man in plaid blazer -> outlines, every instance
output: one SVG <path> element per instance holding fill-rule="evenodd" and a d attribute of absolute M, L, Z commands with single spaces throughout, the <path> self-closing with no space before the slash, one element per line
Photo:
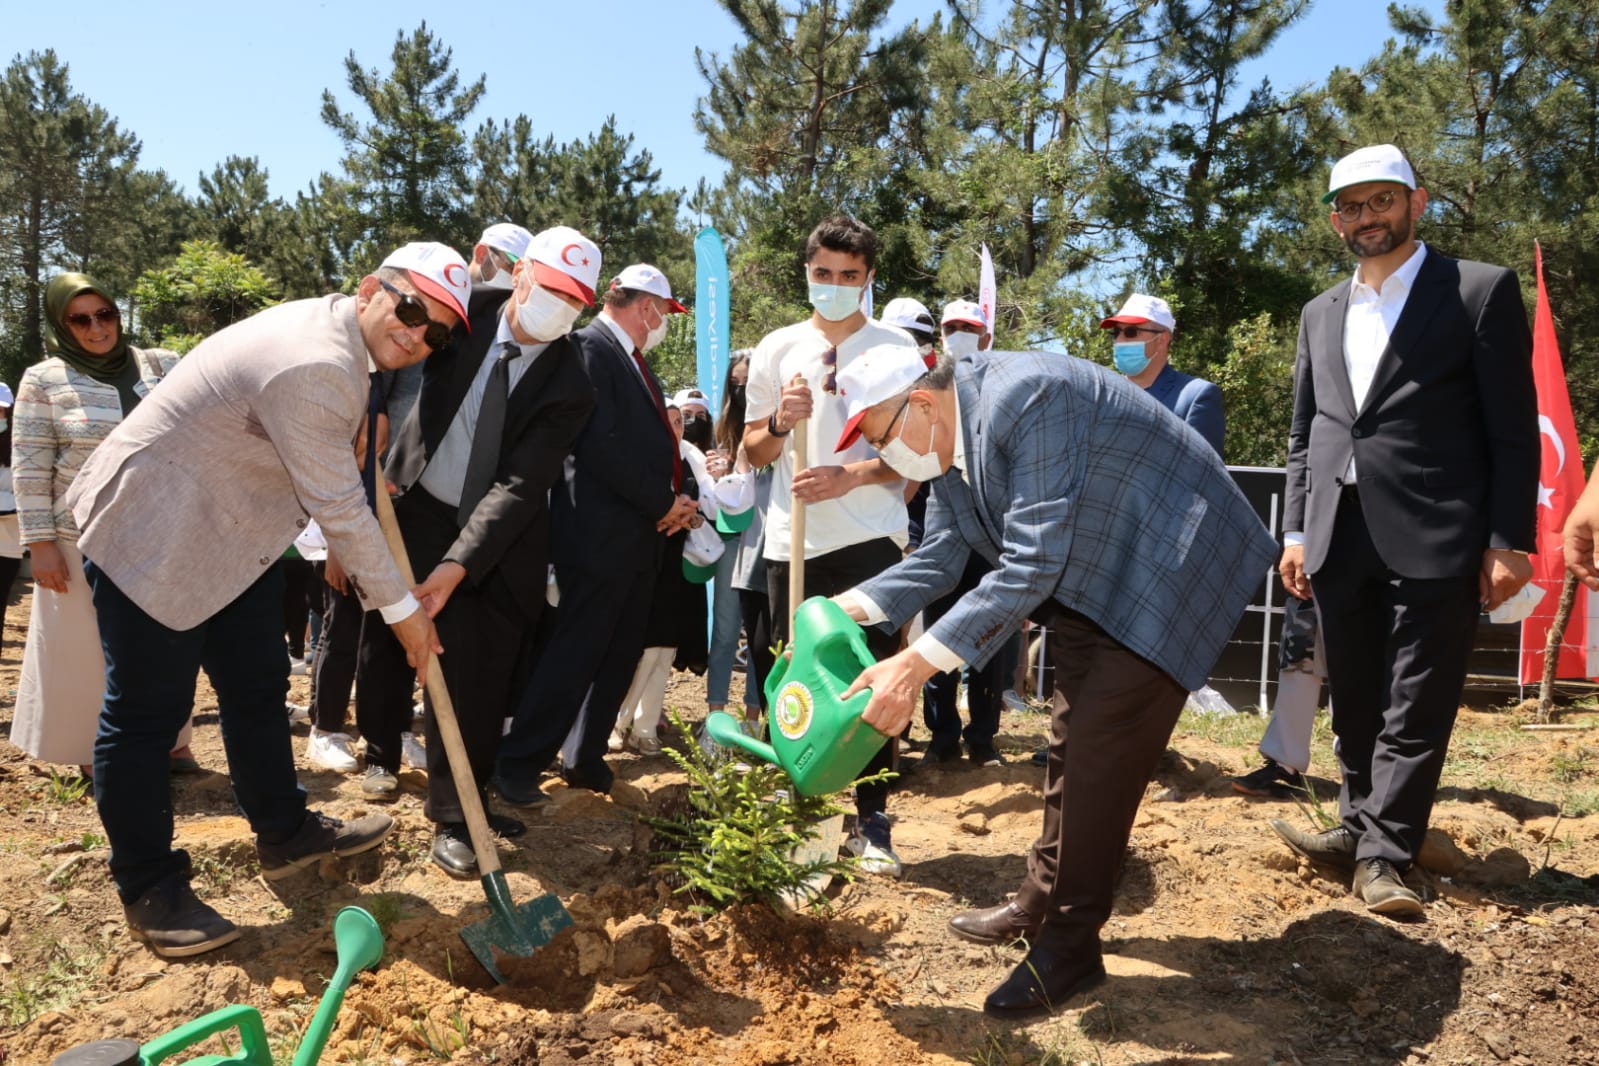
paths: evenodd
<path fill-rule="evenodd" d="M 850 416 L 840 448 L 860 435 L 905 477 L 933 481 L 925 540 L 906 560 L 838 598 L 857 621 L 899 626 L 952 586 L 975 551 L 994 571 L 904 652 L 865 670 L 852 688 L 873 690 L 864 720 L 889 736 L 905 727 L 921 684 L 935 672 L 986 661 L 1026 616 L 1048 625 L 1056 685 L 1042 834 L 1030 854 L 1028 877 L 1013 901 L 953 918 L 956 935 L 985 944 L 1030 938 L 1030 953 L 984 1003 L 988 1013 L 1009 1017 L 1053 1008 L 1104 976 L 1098 932 L 1110 912 L 1115 881 L 1136 811 L 1189 691 L 1200 687 L 1256 587 L 1265 579 L 1276 553 L 1275 543 L 1210 447 L 1143 391 L 1109 370 L 1080 359 L 1045 353 L 981 353 L 954 366 L 945 359 L 929 372 L 913 350 L 884 347 L 863 354 L 838 379 Z"/>

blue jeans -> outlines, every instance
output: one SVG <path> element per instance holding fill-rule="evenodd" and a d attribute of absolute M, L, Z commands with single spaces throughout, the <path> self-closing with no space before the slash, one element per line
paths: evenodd
<path fill-rule="evenodd" d="M 85 558 L 85 572 L 95 606 L 106 663 L 106 693 L 94 749 L 94 798 L 111 847 L 110 870 L 123 903 L 132 903 L 160 881 L 189 874 L 188 853 L 172 848 L 174 827 L 168 755 L 192 709 L 198 671 L 203 665 L 217 694 L 221 731 L 236 800 L 255 833 L 268 843 L 281 843 L 299 830 L 306 816 L 306 796 L 296 779 L 288 720 L 284 710 L 288 687 L 288 658 L 282 630 L 283 577 L 275 566 L 226 606 L 196 627 L 182 632 L 165 627 L 147 614 L 91 561 Z"/>
<path fill-rule="evenodd" d="M 742 626 L 742 612 L 739 592 L 731 586 L 738 539 L 725 541 L 726 549 L 718 562 L 713 583 L 712 625 L 708 657 L 707 684 L 707 704 L 724 706 L 728 701 L 732 671 Z M 751 699 L 747 693 L 744 705 L 758 709 L 760 701 Z"/>

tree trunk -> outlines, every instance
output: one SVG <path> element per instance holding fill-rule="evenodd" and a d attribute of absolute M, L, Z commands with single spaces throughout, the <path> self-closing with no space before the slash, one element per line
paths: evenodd
<path fill-rule="evenodd" d="M 1578 583 L 1575 575 L 1568 572 L 1565 577 L 1556 614 L 1548 630 L 1536 721 L 1541 724 L 1548 724 L 1553 716 L 1552 695 L 1553 685 L 1558 668 L 1562 643 L 1574 602 Z"/>

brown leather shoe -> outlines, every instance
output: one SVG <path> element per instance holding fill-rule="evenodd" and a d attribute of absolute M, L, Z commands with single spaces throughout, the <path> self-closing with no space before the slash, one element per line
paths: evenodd
<path fill-rule="evenodd" d="M 1422 916 L 1424 909 L 1421 897 L 1405 885 L 1399 872 L 1388 860 L 1378 858 L 1362 860 L 1357 864 L 1353 881 L 1353 891 L 1363 899 L 1368 911 L 1394 918 L 1417 918 Z"/>
<path fill-rule="evenodd" d="M 962 912 L 949 921 L 949 929 L 962 939 L 985 945 L 1001 945 L 1035 937 L 1042 925 L 1042 919 L 1031 917 L 1012 901 L 997 906 L 984 909 Z"/>
<path fill-rule="evenodd" d="M 1313 862 L 1329 866 L 1345 872 L 1352 871 L 1356 863 L 1356 849 L 1359 839 L 1357 835 L 1341 825 L 1332 829 L 1317 833 L 1309 833 L 1281 819 L 1274 819 L 1269 822 L 1271 828 L 1297 853 Z"/>

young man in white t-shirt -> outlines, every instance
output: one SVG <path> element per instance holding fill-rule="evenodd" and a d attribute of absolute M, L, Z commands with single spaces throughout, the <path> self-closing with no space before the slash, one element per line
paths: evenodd
<path fill-rule="evenodd" d="M 835 595 L 899 562 L 908 539 L 904 482 L 861 440 L 842 453 L 833 451 L 846 419 L 844 400 L 836 394 L 836 375 L 859 354 L 882 343 L 915 346 L 909 334 L 866 317 L 863 298 L 870 285 L 879 240 L 869 226 L 846 216 L 831 216 L 817 225 L 806 244 L 805 266 L 813 314 L 806 320 L 768 334 L 753 351 L 746 390 L 745 451 L 752 466 L 775 462 L 770 504 L 765 517 L 765 554 L 774 639 L 787 640 L 792 497 L 806 505 L 804 590 L 806 597 Z M 884 785 L 865 785 L 857 790 L 857 830 L 848 843 L 866 870 L 899 876 L 902 867 L 892 848 Z M 897 652 L 898 634 L 866 629 L 869 648 L 880 660 Z M 801 420 L 808 420 L 808 449 L 796 477 L 791 432 Z M 892 742 L 862 772 L 869 775 L 892 764 Z"/>

